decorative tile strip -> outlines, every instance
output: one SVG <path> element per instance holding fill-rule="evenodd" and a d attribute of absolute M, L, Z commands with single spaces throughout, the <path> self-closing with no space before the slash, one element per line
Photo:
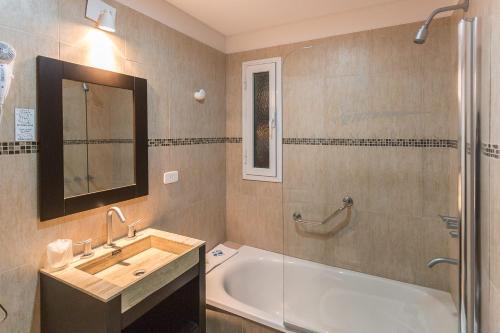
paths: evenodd
<path fill-rule="evenodd" d="M 489 144 L 483 143 L 482 142 L 481 147 L 482 154 L 488 157 L 496 159 L 500 159 L 500 146 L 497 144 Z"/>
<path fill-rule="evenodd" d="M 394 147 L 425 147 L 448 148 L 457 148 L 457 140 L 441 139 L 362 139 L 331 138 L 330 138 L 283 138 L 283 144 L 304 145 L 320 145 L 343 146 L 352 146 L 383 147 L 387 146 Z"/>
<path fill-rule="evenodd" d="M 242 138 L 240 137 L 227 137 L 226 139 L 226 143 L 242 143 Z"/>
<path fill-rule="evenodd" d="M 65 140 L 63 141 L 64 145 L 70 145 L 91 144 L 99 144 L 128 143 L 133 143 L 136 141 L 133 139 L 92 139 L 88 140 L 82 139 L 75 139 L 71 140 Z"/>
<path fill-rule="evenodd" d="M 457 148 L 457 140 L 439 139 L 356 139 L 334 138 L 283 138 L 283 144 L 298 145 L 318 145 L 341 146 L 352 146 L 381 147 L 385 146 L 398 147 L 428 147 L 451 148 Z M 237 143 L 242 143 L 242 137 L 220 137 L 216 138 L 192 138 L 158 139 L 148 139 L 148 147 L 175 146 L 193 145 L 206 144 Z M 0 155 L 8 155 L 37 153 L 39 149 L 37 142 L 0 142 Z M 89 144 L 129 143 L 134 143 L 134 139 L 98 139 L 96 140 L 65 140 L 64 145 Z M 482 152 L 487 156 L 500 159 L 500 147 L 497 145 L 483 144 Z"/>
<path fill-rule="evenodd" d="M 196 145 L 203 144 L 213 144 L 226 143 L 226 138 L 222 137 L 218 138 L 186 138 L 164 139 L 148 139 L 148 147 L 173 146 Z"/>
<path fill-rule="evenodd" d="M 38 151 L 38 143 L 33 141 L 28 141 L 26 142 L 0 142 L 0 155 L 13 155 L 26 154 L 37 153 Z"/>
<path fill-rule="evenodd" d="M 63 144 L 66 145 L 73 145 L 88 144 L 88 140 L 83 140 L 74 139 L 70 140 L 63 140 Z"/>

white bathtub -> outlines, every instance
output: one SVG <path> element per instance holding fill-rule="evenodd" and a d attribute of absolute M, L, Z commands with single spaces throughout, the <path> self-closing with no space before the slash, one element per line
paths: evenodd
<path fill-rule="evenodd" d="M 449 293 L 341 269 L 281 255 L 246 246 L 242 246 L 238 254 L 210 272 L 207 276 L 207 303 L 212 306 L 251 320 L 283 332 L 360 333 L 458 333 L 458 322 L 456 309 Z"/>

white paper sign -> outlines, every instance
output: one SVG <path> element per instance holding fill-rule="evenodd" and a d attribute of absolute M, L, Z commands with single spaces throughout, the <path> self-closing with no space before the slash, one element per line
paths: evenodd
<path fill-rule="evenodd" d="M 35 134 L 35 109 L 31 109 L 15 108 L 15 141 L 36 141 Z"/>

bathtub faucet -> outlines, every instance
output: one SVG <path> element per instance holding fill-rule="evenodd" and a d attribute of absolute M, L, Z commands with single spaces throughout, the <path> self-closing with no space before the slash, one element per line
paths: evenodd
<path fill-rule="evenodd" d="M 431 260 L 427 263 L 427 265 L 430 269 L 431 268 L 438 264 L 445 263 L 456 265 L 460 264 L 458 263 L 460 262 L 456 259 L 446 258 L 436 258 Z"/>

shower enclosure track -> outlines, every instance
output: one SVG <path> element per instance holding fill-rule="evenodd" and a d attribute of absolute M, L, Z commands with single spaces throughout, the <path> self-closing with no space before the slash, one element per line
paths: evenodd
<path fill-rule="evenodd" d="M 479 176 L 480 151 L 479 118 L 480 114 L 477 96 L 479 96 L 478 75 L 477 71 L 479 67 L 477 53 L 478 48 L 477 29 L 478 22 L 477 18 L 467 18 L 460 21 L 458 30 L 459 36 L 459 150 L 460 157 L 459 172 L 459 197 L 460 237 L 460 333 L 476 333 L 480 331 L 479 323 L 480 313 L 480 273 L 479 269 L 480 261 L 478 224 L 480 220 L 479 211 Z"/>

